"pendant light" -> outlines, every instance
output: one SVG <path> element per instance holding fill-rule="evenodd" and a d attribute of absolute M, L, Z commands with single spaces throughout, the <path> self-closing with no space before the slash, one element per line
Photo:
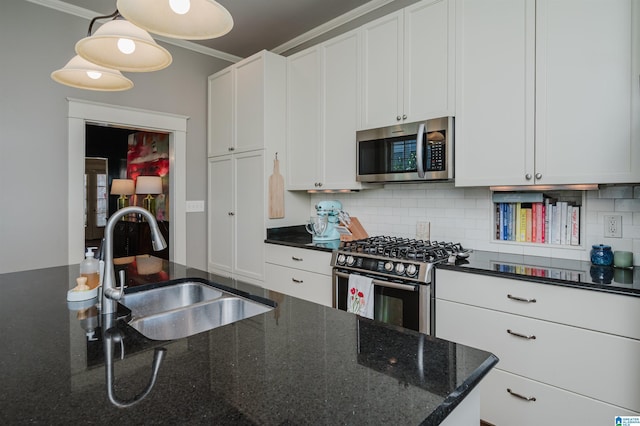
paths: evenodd
<path fill-rule="evenodd" d="M 133 87 L 133 82 L 122 75 L 120 71 L 113 69 L 103 67 L 90 62 L 77 55 L 70 60 L 63 68 L 55 71 L 51 74 L 51 78 L 58 83 L 77 88 L 100 91 L 120 91 L 127 90 Z"/>
<path fill-rule="evenodd" d="M 76 44 L 75 49 L 78 55 L 91 62 L 98 65 L 123 71 L 136 72 L 145 72 L 159 70 L 165 68 L 171 64 L 172 58 L 169 52 L 155 42 L 148 32 L 123 19 L 116 19 L 105 23 L 92 34 L 80 40 Z"/>
<path fill-rule="evenodd" d="M 209 39 L 219 37 L 229 32 L 233 26 L 233 20 L 231 14 L 221 5 L 213 0 L 117 0 L 117 8 L 120 14 L 134 24 L 152 33 L 173 38 L 195 40 Z"/>

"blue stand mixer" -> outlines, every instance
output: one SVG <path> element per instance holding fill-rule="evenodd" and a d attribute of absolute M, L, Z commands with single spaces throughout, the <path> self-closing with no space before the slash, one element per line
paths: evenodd
<path fill-rule="evenodd" d="M 342 217 L 346 215 L 342 210 L 342 204 L 338 201 L 322 201 L 315 205 L 317 216 L 311 217 L 309 223 L 306 224 L 306 229 L 313 236 L 312 238 L 313 242 L 326 242 L 340 240 L 340 234 L 336 228 L 340 223 Z"/>

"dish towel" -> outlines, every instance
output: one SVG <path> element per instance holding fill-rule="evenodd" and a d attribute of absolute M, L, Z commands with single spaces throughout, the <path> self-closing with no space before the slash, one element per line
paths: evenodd
<path fill-rule="evenodd" d="M 347 303 L 347 312 L 351 312 L 370 319 L 373 319 L 374 314 L 373 279 L 371 278 L 350 273 L 348 282 Z"/>

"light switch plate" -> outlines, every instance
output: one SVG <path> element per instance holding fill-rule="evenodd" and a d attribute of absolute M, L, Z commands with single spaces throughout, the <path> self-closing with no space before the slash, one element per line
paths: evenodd
<path fill-rule="evenodd" d="M 204 212 L 205 208 L 205 204 L 204 200 L 189 200 L 187 201 L 186 202 L 186 211 L 187 213 L 192 212 Z"/>

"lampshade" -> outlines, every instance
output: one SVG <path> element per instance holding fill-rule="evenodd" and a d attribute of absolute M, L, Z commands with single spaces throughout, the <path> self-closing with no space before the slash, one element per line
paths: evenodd
<path fill-rule="evenodd" d="M 57 82 L 65 85 L 82 89 L 101 91 L 120 91 L 127 90 L 133 87 L 133 82 L 122 75 L 120 71 L 113 69 L 103 67 L 90 62 L 81 57 L 76 55 L 62 68 L 51 73 L 51 78 Z"/>
<path fill-rule="evenodd" d="M 156 71 L 165 68 L 171 64 L 172 58 L 169 52 L 155 42 L 148 32 L 125 20 L 117 19 L 105 23 L 91 35 L 78 41 L 75 47 L 77 53 L 85 59 L 98 65 L 123 71 L 138 72 Z"/>
<path fill-rule="evenodd" d="M 138 176 L 136 184 L 135 193 L 138 194 L 162 194 L 162 184 L 161 177 L 157 176 Z"/>
<path fill-rule="evenodd" d="M 113 179 L 110 193 L 113 195 L 130 195 L 134 194 L 134 190 L 135 186 L 133 179 Z"/>
<path fill-rule="evenodd" d="M 229 32 L 233 26 L 233 18 L 226 8 L 213 0 L 117 0 L 117 8 L 119 13 L 132 23 L 150 32 L 160 35 L 174 38 L 195 40 L 207 39 L 219 37 Z"/>

